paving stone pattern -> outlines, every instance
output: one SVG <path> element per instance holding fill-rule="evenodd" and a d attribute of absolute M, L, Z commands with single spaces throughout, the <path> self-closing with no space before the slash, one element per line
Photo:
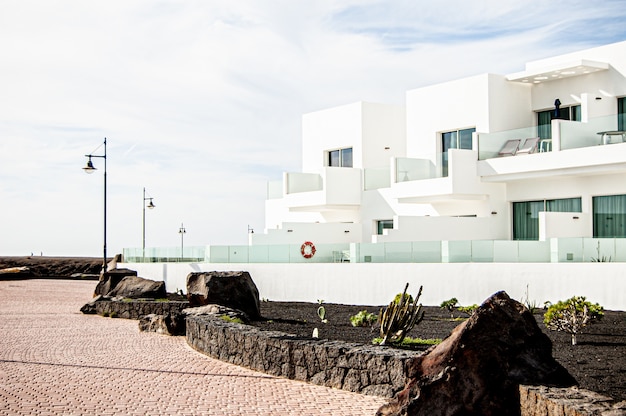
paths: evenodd
<path fill-rule="evenodd" d="M 138 331 L 137 321 L 81 314 L 79 309 L 92 297 L 95 283 L 90 281 L 45 280 L 0 281 L 0 415 L 164 415 L 373 415 L 386 399 L 374 396 L 367 396 L 276 377 L 218 361 L 195 351 L 186 344 L 184 337 L 172 337 Z"/>

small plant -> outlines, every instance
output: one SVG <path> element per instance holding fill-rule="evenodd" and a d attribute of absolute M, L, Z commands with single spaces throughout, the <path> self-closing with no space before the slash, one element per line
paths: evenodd
<path fill-rule="evenodd" d="M 600 256 L 600 242 L 598 241 L 596 250 L 597 252 L 597 257 L 594 258 L 594 257 L 591 258 L 591 262 L 611 262 L 612 260 L 611 256 L 608 257 L 608 258 L 605 256 Z"/>
<path fill-rule="evenodd" d="M 594 322 L 600 320 L 604 316 L 603 307 L 598 304 L 593 304 L 587 301 L 585 297 L 581 296 L 575 296 L 565 301 L 560 301 L 550 306 L 544 315 L 544 322 L 548 329 L 565 332 L 571 334 L 572 340 L 572 345 L 577 345 L 577 336 L 588 323 Z"/>
<path fill-rule="evenodd" d="M 324 306 L 323 307 L 324 300 L 322 300 L 318 299 L 318 304 L 320 305 L 317 310 L 317 314 L 320 319 L 322 323 L 326 324 L 328 321 L 326 318 L 326 310 Z M 312 337 L 314 338 L 318 338 L 319 336 L 319 331 L 317 327 L 313 329 Z"/>
<path fill-rule="evenodd" d="M 219 318 L 225 322 L 230 323 L 244 324 L 243 320 L 242 320 L 239 318 L 234 318 L 227 315 L 221 315 Z"/>
<path fill-rule="evenodd" d="M 362 327 L 371 326 L 378 320 L 378 316 L 372 313 L 369 313 L 365 310 L 363 310 L 354 315 L 349 318 L 352 326 L 357 327 Z"/>
<path fill-rule="evenodd" d="M 317 310 L 317 314 L 320 319 L 322 323 L 327 323 L 327 319 L 325 318 L 326 314 L 326 310 L 324 306 L 322 305 L 324 301 L 322 300 L 318 300 L 318 304 L 320 305 Z"/>
<path fill-rule="evenodd" d="M 442 339 L 438 338 L 432 339 L 427 339 L 417 338 L 405 337 L 399 345 L 404 346 L 428 346 L 437 345 L 441 343 Z M 372 344 L 379 346 L 383 339 L 379 337 L 372 340 Z"/>
<path fill-rule="evenodd" d="M 475 304 L 468 306 L 459 306 L 457 307 L 458 311 L 459 311 L 469 316 L 470 316 L 478 309 L 479 305 Z"/>
<path fill-rule="evenodd" d="M 413 303 L 413 297 L 409 294 L 410 295 L 406 295 L 405 293 L 398 293 L 395 297 L 392 303 L 399 304 L 403 297 L 407 297 L 408 298 L 407 302 L 411 304 Z"/>
<path fill-rule="evenodd" d="M 410 296 L 406 294 L 409 284 L 407 283 L 403 292 L 399 298 L 399 302 L 393 301 L 385 309 L 381 309 L 379 315 L 378 320 L 380 323 L 380 335 L 382 339 L 379 345 L 385 345 L 389 343 L 397 344 L 402 342 L 408 332 L 423 319 L 423 311 L 421 311 L 422 305 L 417 303 L 422 292 L 422 287 L 421 285 L 414 302 L 409 302 L 413 300 Z"/>
<path fill-rule="evenodd" d="M 440 304 L 440 308 L 446 310 L 450 313 L 451 317 L 451 319 L 454 319 L 453 311 L 458 304 L 458 302 L 457 298 L 451 298 L 451 299 L 444 301 Z"/>
<path fill-rule="evenodd" d="M 115 312 L 111 312 L 109 315 L 110 318 L 117 318 L 118 316 L 119 315 Z"/>
<path fill-rule="evenodd" d="M 529 285 L 527 283 L 526 287 L 526 291 L 525 295 L 526 296 L 521 299 L 521 302 L 533 315 L 538 308 L 538 303 L 534 300 L 531 301 L 529 295 L 529 288 L 528 290 Z"/>

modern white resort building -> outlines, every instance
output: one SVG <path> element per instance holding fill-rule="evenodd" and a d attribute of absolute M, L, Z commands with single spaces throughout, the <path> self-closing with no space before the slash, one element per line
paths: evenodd
<path fill-rule="evenodd" d="M 282 180 L 268 184 L 264 232 L 250 233 L 248 246 L 210 246 L 188 255 L 205 269 L 235 268 L 256 269 L 262 296 L 278 300 L 313 300 L 321 298 L 331 301 L 373 304 L 384 304 L 410 280 L 416 288 L 423 283 L 425 303 L 436 304 L 453 296 L 465 303 L 479 303 L 495 290 L 506 289 L 512 297 L 525 294 L 543 303 L 581 294 L 614 309 L 626 309 L 626 97 L 626 41 L 528 63 L 523 71 L 507 75 L 485 74 L 407 91 L 404 106 L 359 102 L 304 115 L 302 125 L 302 172 L 284 172 Z M 129 249 L 124 258 L 141 270 L 139 255 Z M 164 256 L 149 251 L 151 261 Z M 158 277 L 168 277 L 164 266 Z M 271 271 L 277 278 L 263 277 Z M 313 271 L 308 263 L 319 265 Z"/>

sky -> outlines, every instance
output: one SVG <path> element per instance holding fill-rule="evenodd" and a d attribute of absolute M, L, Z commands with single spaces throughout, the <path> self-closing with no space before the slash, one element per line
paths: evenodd
<path fill-rule="evenodd" d="M 144 229 L 147 247 L 179 247 L 181 223 L 185 229 L 184 246 L 247 244 L 248 227 L 263 233 L 267 182 L 282 179 L 282 172 L 301 171 L 301 116 L 307 113 L 359 101 L 403 104 L 408 90 L 483 73 L 507 74 L 523 71 L 525 62 L 626 40 L 626 11 L 623 0 L 532 1 L 402 0 L 234 0 L 110 0 L 102 3 L 79 0 L 0 0 L 0 255 L 101 256 L 103 251 L 104 158 L 91 159 L 98 170 L 90 176 L 82 171 L 87 154 L 102 155 L 105 136 L 107 141 L 107 255 L 122 253 L 123 248 L 142 246 Z M 143 188 L 157 207 L 144 213 Z"/>

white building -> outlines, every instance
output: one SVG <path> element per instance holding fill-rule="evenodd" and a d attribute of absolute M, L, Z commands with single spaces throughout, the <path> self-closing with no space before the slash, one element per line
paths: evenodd
<path fill-rule="evenodd" d="M 436 305 L 454 296 L 464 305 L 479 303 L 496 291 L 504 290 L 515 299 L 534 299 L 539 305 L 581 294 L 609 309 L 626 310 L 626 281 L 623 277 L 626 251 L 626 41 L 527 64 L 524 72 L 508 75 L 487 74 L 408 91 L 405 107 L 366 103 L 356 103 L 308 114 L 303 117 L 302 172 L 284 174 L 281 182 L 268 184 L 265 233 L 249 233 L 249 246 L 200 246 L 195 254 L 173 250 L 125 250 L 126 267 L 154 280 L 165 280 L 170 292 L 185 287 L 185 277 L 193 271 L 246 269 L 253 275 L 261 297 L 278 300 L 384 305 L 410 281 L 412 290 L 424 285 L 423 304 Z M 174 263 L 171 259 L 184 257 L 185 261 Z"/>
<path fill-rule="evenodd" d="M 508 75 L 486 74 L 407 91 L 405 107 L 360 102 L 307 114 L 303 117 L 302 138 L 302 172 L 284 174 L 281 182 L 268 184 L 265 233 L 250 234 L 250 245 L 297 244 L 310 240 L 316 244 L 486 240 L 545 240 L 569 237 L 626 238 L 626 41 L 529 63 L 524 71 Z"/>

